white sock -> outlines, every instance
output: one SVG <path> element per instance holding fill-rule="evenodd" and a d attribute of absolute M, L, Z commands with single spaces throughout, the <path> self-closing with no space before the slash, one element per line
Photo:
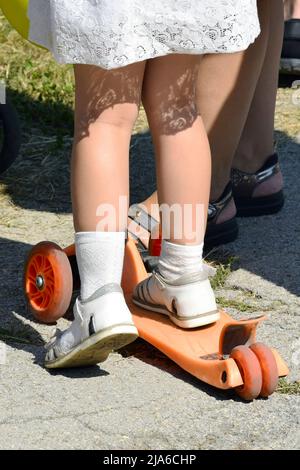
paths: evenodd
<path fill-rule="evenodd" d="M 163 240 L 161 253 L 158 265 L 159 272 L 168 280 L 174 280 L 185 274 L 192 274 L 200 272 L 203 270 L 203 264 L 202 260 L 204 244 L 196 245 L 182 245 L 173 243 Z"/>
<path fill-rule="evenodd" d="M 98 289 L 106 284 L 114 282 L 120 285 L 122 275 L 125 244 L 125 232 L 80 232 L 75 234 L 75 241 L 77 262 L 81 281 L 81 299 L 86 300 Z"/>

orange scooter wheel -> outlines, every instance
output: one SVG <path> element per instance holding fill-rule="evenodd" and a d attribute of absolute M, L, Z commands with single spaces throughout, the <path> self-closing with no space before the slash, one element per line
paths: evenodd
<path fill-rule="evenodd" d="M 247 401 L 250 401 L 258 397 L 261 391 L 262 387 L 262 373 L 259 361 L 254 352 L 244 345 L 241 345 L 234 348 L 231 353 L 230 358 L 234 359 L 238 367 L 242 377 L 244 384 L 235 388 L 236 393 L 242 398 Z"/>
<path fill-rule="evenodd" d="M 41 242 L 34 247 L 29 254 L 25 267 L 24 283 L 25 285 L 25 293 L 31 312 L 35 318 L 44 323 L 52 323 L 65 314 L 70 304 L 72 295 L 73 285 L 71 267 L 67 256 L 61 248 L 54 243 L 48 242 Z"/>
<path fill-rule="evenodd" d="M 269 396 L 276 390 L 278 382 L 278 370 L 276 361 L 271 349 L 262 343 L 258 342 L 251 345 L 250 348 L 254 353 L 259 361 L 262 372 L 262 386 L 260 396 L 265 398 Z"/>

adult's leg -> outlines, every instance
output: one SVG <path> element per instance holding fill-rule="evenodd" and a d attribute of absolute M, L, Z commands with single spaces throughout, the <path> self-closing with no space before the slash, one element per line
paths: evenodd
<path fill-rule="evenodd" d="M 296 19 L 300 19 L 300 0 L 284 0 L 284 9 L 285 19 L 288 20 L 292 18 Z"/>
<path fill-rule="evenodd" d="M 300 68 L 300 0 L 284 0 L 284 17 L 285 21 L 284 26 L 284 36 L 281 54 L 280 69 L 281 74 L 298 75 Z"/>
<path fill-rule="evenodd" d="M 253 173 L 259 170 L 263 166 L 267 159 L 274 151 L 274 119 L 277 89 L 278 85 L 278 73 L 283 34 L 283 5 L 282 0 L 260 0 L 260 4 L 264 3 L 269 6 L 269 12 L 270 22 L 268 38 L 263 65 L 257 84 L 247 119 L 235 156 L 233 164 L 234 167 L 248 173 Z M 258 187 L 256 191 L 257 195 L 261 195 L 270 193 L 282 186 L 282 175 L 277 173 L 276 178 L 267 181 Z"/>
<path fill-rule="evenodd" d="M 204 57 L 200 69 L 198 84 L 198 104 L 208 133 L 212 154 L 212 179 L 210 200 L 214 201 L 220 197 L 229 181 L 232 162 L 246 122 L 253 97 L 265 57 L 269 34 L 269 28 L 270 0 L 258 0 L 261 29 L 261 33 L 255 42 L 243 53 L 227 55 L 212 55 Z"/>
<path fill-rule="evenodd" d="M 294 5 L 294 7 L 292 15 L 294 15 L 291 17 L 296 18 L 300 18 L 300 2 L 299 0 L 295 0 Z"/>

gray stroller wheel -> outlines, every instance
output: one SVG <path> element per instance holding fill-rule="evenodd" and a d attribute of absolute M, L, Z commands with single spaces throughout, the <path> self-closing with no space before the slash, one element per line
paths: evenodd
<path fill-rule="evenodd" d="M 7 101 L 6 104 L 0 104 L 0 125 L 3 130 L 3 135 L 2 144 L 0 140 L 0 174 L 4 173 L 12 164 L 18 156 L 20 148 L 21 142 L 21 133 L 19 119 L 17 113 L 15 109 L 9 101 Z"/>

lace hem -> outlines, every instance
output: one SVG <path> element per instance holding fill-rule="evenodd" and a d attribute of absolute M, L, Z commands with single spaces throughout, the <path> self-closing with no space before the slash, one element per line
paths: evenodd
<path fill-rule="evenodd" d="M 253 42 L 260 32 L 256 0 L 219 0 L 218 2 L 210 0 L 168 0 L 152 0 L 150 12 L 148 1 L 143 0 L 78 0 L 71 2 L 67 0 L 30 0 L 28 15 L 30 19 L 30 39 L 50 50 L 59 63 L 80 63 L 97 65 L 106 69 L 116 68 L 147 59 L 170 54 L 190 54 L 231 53 L 244 50 Z"/>

